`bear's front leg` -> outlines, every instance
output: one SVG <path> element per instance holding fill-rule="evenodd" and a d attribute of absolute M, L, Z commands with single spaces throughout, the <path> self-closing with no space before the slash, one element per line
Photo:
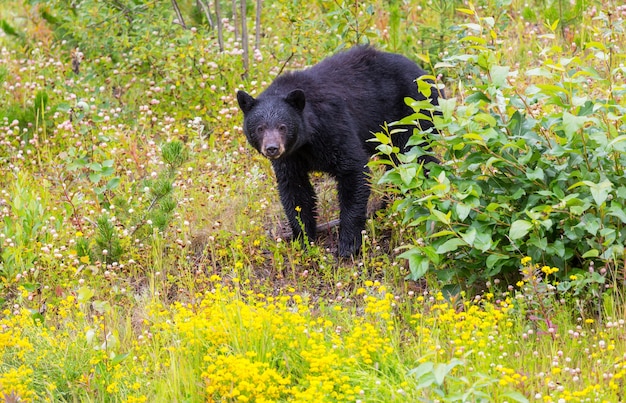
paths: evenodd
<path fill-rule="evenodd" d="M 305 244 L 316 239 L 316 195 L 314 189 L 309 180 L 308 172 L 298 170 L 298 167 L 291 167 L 285 164 L 274 163 L 274 168 L 277 180 L 280 199 L 289 222 L 292 232 L 294 240 L 298 240 Z"/>
<path fill-rule="evenodd" d="M 361 170 L 353 173 L 337 176 L 338 190 L 338 195 L 340 208 L 339 249 L 339 256 L 344 257 L 348 257 L 357 253 L 361 247 L 362 239 L 362 232 L 365 227 L 367 212 L 367 205 L 370 193 L 370 187 L 367 181 L 366 173 Z"/>

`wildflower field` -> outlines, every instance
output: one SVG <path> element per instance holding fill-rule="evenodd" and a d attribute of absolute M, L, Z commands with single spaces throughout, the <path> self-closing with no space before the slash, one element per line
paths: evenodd
<path fill-rule="evenodd" d="M 626 5 L 612 0 L 565 0 L 293 1 L 237 2 L 126 0 L 6 0 L 0 3 L 0 402 L 615 402 L 626 401 L 626 144 Z M 351 259 L 337 259 L 337 227 L 328 229 L 307 248 L 289 240 L 270 164 L 246 143 L 235 95 L 239 88 L 258 95 L 280 72 L 307 67 L 344 48 L 363 43 L 403 54 L 421 64 L 445 94 L 433 122 L 441 133 L 415 133 L 416 145 L 427 135 L 442 163 L 425 175 L 414 154 L 400 155 L 387 171 L 378 157 L 371 161 L 373 205 L 383 198 L 388 202 L 368 219 L 361 252 Z M 338 214 L 333 180 L 317 173 L 312 178 L 319 196 L 319 223 L 332 222 Z M 389 126 L 376 135 L 382 154 L 396 154 Z"/>

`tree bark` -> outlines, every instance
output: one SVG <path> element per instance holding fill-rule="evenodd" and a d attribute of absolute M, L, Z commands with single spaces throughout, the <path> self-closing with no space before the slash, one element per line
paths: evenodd
<path fill-rule="evenodd" d="M 242 79 L 246 79 L 248 75 L 249 65 L 249 53 L 247 24 L 246 9 L 246 0 L 240 0 L 241 11 L 240 15 L 241 19 L 241 29 L 242 27 L 241 36 L 242 36 L 241 40 L 243 53 L 242 54 L 244 71 L 242 75 Z"/>
<path fill-rule="evenodd" d="M 217 26 L 218 36 L 218 41 L 220 53 L 224 51 L 223 30 L 223 26 L 221 17 L 220 0 L 215 0 L 214 5 L 215 9 Z"/>
<path fill-rule="evenodd" d="M 232 0 L 232 23 L 234 27 L 234 36 L 236 41 L 239 37 L 239 30 L 237 14 L 238 14 L 237 7 L 237 0 Z"/>
<path fill-rule="evenodd" d="M 197 7 L 204 12 L 205 16 L 206 16 L 208 25 L 209 25 L 210 29 L 213 29 L 214 25 L 213 20 L 210 13 L 210 8 L 209 3 L 206 3 L 202 0 L 196 0 Z"/>
<path fill-rule="evenodd" d="M 261 26 L 261 16 L 262 4 L 262 0 L 257 0 L 256 13 L 255 34 L 255 49 L 259 49 L 260 48 Z"/>
<path fill-rule="evenodd" d="M 172 5 L 176 13 L 177 17 L 177 23 L 183 27 L 185 29 L 187 29 L 187 27 L 184 21 L 183 17 L 176 0 L 170 0 L 172 1 Z"/>

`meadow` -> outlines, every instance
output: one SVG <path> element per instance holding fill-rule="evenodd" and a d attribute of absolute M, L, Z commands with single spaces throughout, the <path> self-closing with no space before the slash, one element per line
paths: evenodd
<path fill-rule="evenodd" d="M 622 203 L 626 195 L 626 6 L 615 0 L 563 0 L 295 1 L 240 2 L 107 0 L 8 0 L 0 3 L 0 400 L 7 402 L 613 402 L 626 401 L 626 209 Z M 373 200 L 389 199 L 384 209 L 372 209 L 358 257 L 338 259 L 336 226 L 306 248 L 290 241 L 270 164 L 247 144 L 235 95 L 239 88 L 258 95 L 281 71 L 305 68 L 344 48 L 364 43 L 403 54 L 421 64 L 446 95 L 434 120 L 441 133 L 414 134 L 416 143 L 428 135 L 442 164 L 425 175 L 414 154 L 398 155 L 398 163 L 385 171 L 383 157 L 371 160 Z M 319 196 L 319 223 L 329 223 L 338 216 L 333 180 L 321 174 L 312 176 Z M 381 154 L 396 154 L 389 126 L 377 133 Z"/>

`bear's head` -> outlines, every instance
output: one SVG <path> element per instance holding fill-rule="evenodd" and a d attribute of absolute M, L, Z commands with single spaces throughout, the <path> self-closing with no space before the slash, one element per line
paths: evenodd
<path fill-rule="evenodd" d="M 303 113 L 305 105 L 305 96 L 302 90 L 296 89 L 283 96 L 262 94 L 257 100 L 242 90 L 237 92 L 238 105 L 244 114 L 244 132 L 249 143 L 264 156 L 271 160 L 275 160 L 297 149 L 304 141 L 304 126 Z"/>

